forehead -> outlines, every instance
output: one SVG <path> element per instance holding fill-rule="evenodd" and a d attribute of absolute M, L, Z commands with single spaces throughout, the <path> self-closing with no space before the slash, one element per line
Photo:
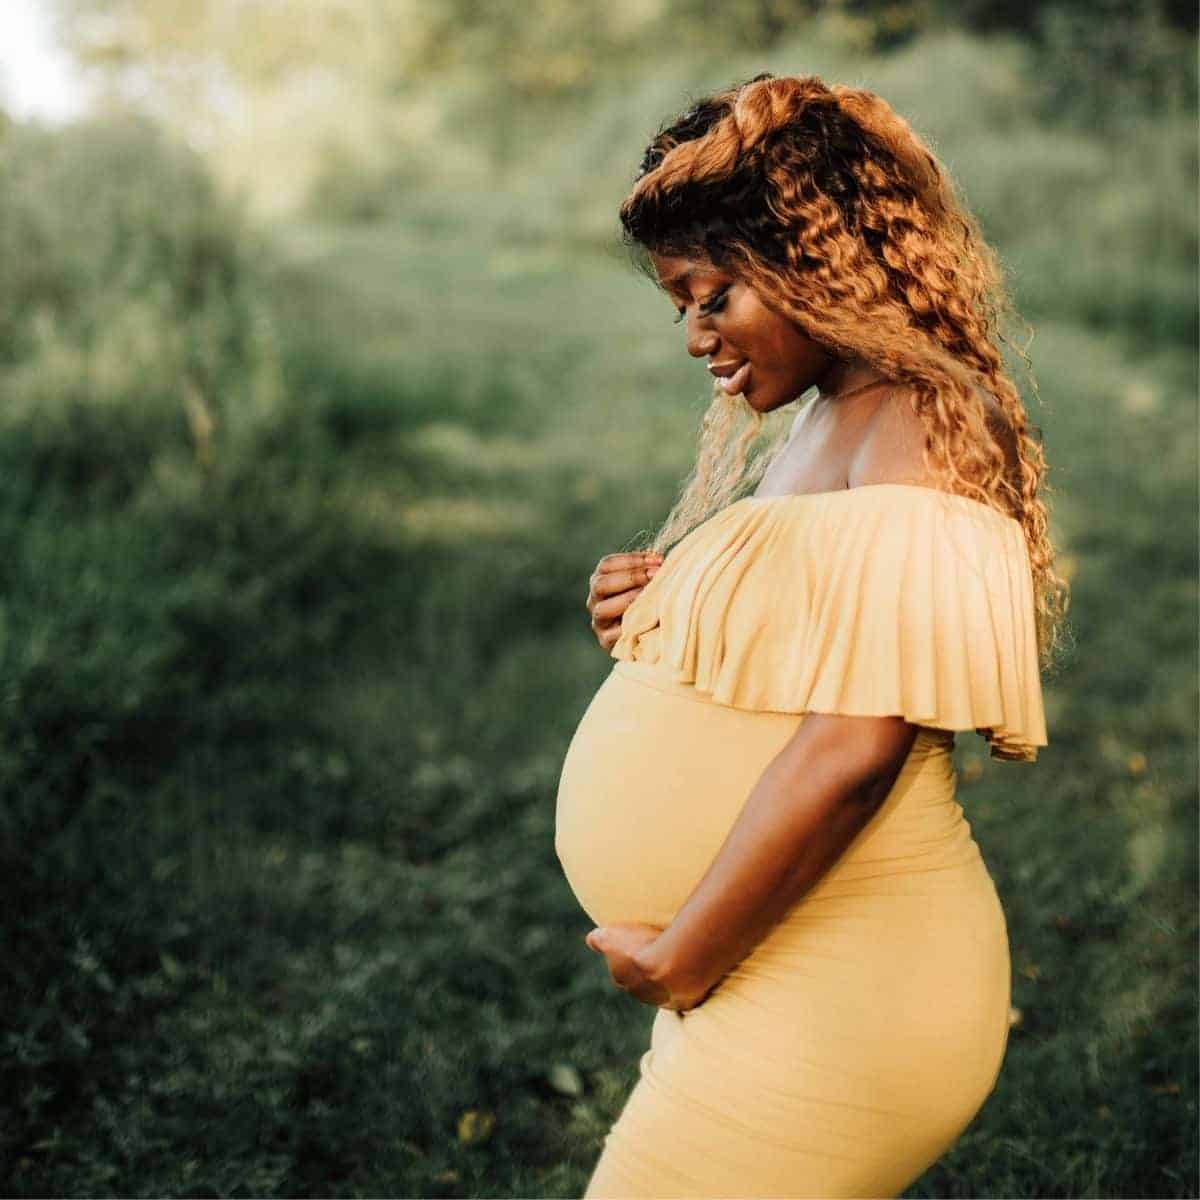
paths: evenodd
<path fill-rule="evenodd" d="M 652 251 L 649 256 L 661 286 L 665 289 L 679 291 L 686 290 L 690 284 L 724 279 L 725 273 L 707 258 L 660 254 Z"/>

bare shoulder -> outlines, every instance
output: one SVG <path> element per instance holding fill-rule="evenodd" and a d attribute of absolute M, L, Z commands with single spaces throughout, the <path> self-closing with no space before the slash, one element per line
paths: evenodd
<path fill-rule="evenodd" d="M 911 389 L 903 385 L 889 390 L 870 418 L 849 464 L 847 481 L 850 487 L 882 483 L 907 483 L 933 487 L 936 483 L 924 465 L 923 452 L 926 439 L 926 428 L 913 407 Z"/>
<path fill-rule="evenodd" d="M 850 464 L 848 484 L 852 487 L 864 484 L 895 482 L 937 487 L 937 482 L 924 465 L 923 450 L 927 434 L 924 423 L 915 411 L 911 388 L 900 386 L 890 391 L 870 419 Z M 1020 462 L 1015 431 L 996 398 L 982 387 L 976 390 L 984 405 L 988 430 L 1003 452 L 1010 480 L 1020 478 Z"/>

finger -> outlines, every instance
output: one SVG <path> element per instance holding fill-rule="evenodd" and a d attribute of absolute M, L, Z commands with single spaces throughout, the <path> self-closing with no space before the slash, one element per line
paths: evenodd
<path fill-rule="evenodd" d="M 599 623 L 594 619 L 589 623 L 601 647 L 607 650 L 611 649 L 621 635 L 622 624 L 619 619 L 608 623 Z"/>
<path fill-rule="evenodd" d="M 610 622 L 618 621 L 631 604 L 644 589 L 644 584 L 629 589 L 619 594 L 594 603 L 591 612 L 593 620 L 598 627 L 602 628 Z"/>
<path fill-rule="evenodd" d="M 592 608 L 608 599 L 619 595 L 631 589 L 645 587 L 661 567 L 654 564 L 647 564 L 627 570 L 617 571 L 593 577 L 589 585 L 589 602 Z"/>
<path fill-rule="evenodd" d="M 663 558 L 662 553 L 649 551 L 634 551 L 611 554 L 602 557 L 596 567 L 596 575 L 637 568 L 652 562 L 661 562 Z"/>
<path fill-rule="evenodd" d="M 593 594 L 588 596 L 587 606 L 593 631 L 597 633 L 612 624 L 619 624 L 624 613 L 643 590 L 646 584 L 642 584 L 628 589 L 613 596 L 598 600 Z"/>
<path fill-rule="evenodd" d="M 619 620 L 615 620 L 611 625 L 607 625 L 595 635 L 600 639 L 601 646 L 610 651 L 620 640 L 620 624 Z"/>

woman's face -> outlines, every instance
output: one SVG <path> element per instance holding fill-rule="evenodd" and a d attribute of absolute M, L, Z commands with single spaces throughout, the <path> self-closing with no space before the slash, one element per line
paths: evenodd
<path fill-rule="evenodd" d="M 749 404 L 763 414 L 790 403 L 814 385 L 818 385 L 842 364 L 808 337 L 790 320 L 765 306 L 755 291 L 707 259 L 650 253 L 650 257 L 659 281 L 686 322 L 686 344 L 689 355 L 708 358 L 710 371 L 720 378 L 729 378 L 731 395 L 741 393 Z"/>

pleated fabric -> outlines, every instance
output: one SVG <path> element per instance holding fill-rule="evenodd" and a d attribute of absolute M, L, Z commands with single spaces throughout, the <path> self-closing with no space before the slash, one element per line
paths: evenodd
<path fill-rule="evenodd" d="M 1038 659 L 1033 582 L 1025 535 L 1019 522 L 978 501 L 924 486 L 884 483 L 831 492 L 742 498 L 693 530 L 668 552 L 660 569 L 626 611 L 611 656 L 616 660 L 666 663 L 675 681 L 688 683 L 717 703 L 753 711 L 837 713 L 868 716 L 899 715 L 916 724 L 947 730 L 974 730 L 986 738 L 992 758 L 1032 762 L 1047 741 Z"/>

